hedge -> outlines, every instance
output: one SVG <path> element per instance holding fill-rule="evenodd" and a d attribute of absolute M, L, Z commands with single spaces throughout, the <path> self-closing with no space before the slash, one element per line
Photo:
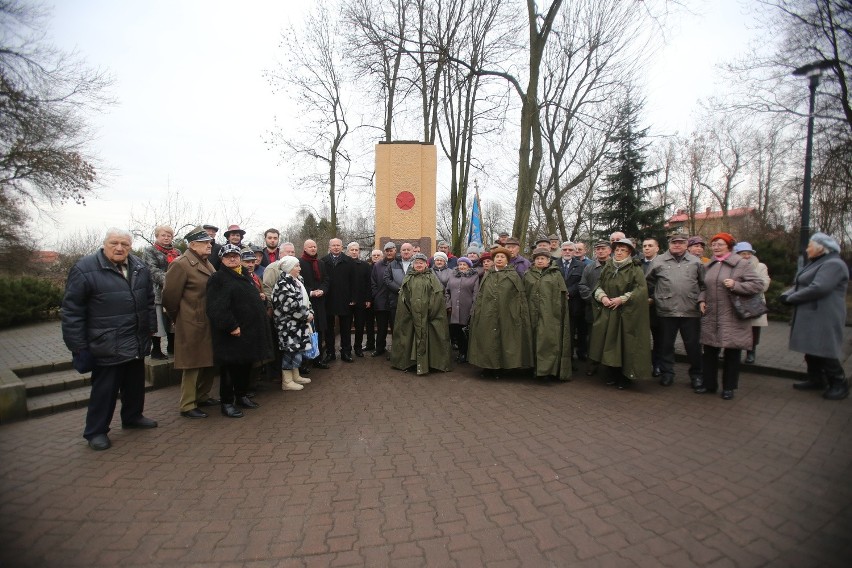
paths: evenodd
<path fill-rule="evenodd" d="M 55 283 L 49 280 L 30 276 L 14 277 L 0 277 L 0 329 L 18 324 L 31 322 L 40 320 L 59 309 L 63 295 L 63 290 Z"/>

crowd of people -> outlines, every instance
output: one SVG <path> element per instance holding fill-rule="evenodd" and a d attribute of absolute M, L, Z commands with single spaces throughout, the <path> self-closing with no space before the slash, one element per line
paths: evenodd
<path fill-rule="evenodd" d="M 687 353 L 689 386 L 698 394 L 721 393 L 721 399 L 732 400 L 738 385 L 741 362 L 754 363 L 765 310 L 743 315 L 743 303 L 762 300 L 770 282 L 768 272 L 751 245 L 723 232 L 709 238 L 709 256 L 702 236 L 671 235 L 664 253 L 655 238 L 634 241 L 619 231 L 593 245 L 589 258 L 585 242 L 561 242 L 555 234 L 537 241 L 529 258 L 522 255 L 520 241 L 503 232 L 491 247 L 472 243 L 463 256 L 456 257 L 444 241 L 430 258 L 414 244 L 388 242 L 362 259 L 360 244 L 332 238 L 323 256 L 315 240 L 305 240 L 299 257 L 293 243 L 281 243 L 278 230 L 266 230 L 263 247 L 247 246 L 241 227 L 229 225 L 224 244 L 215 243 L 218 227 L 202 224 L 183 236 L 188 248 L 182 255 L 173 245 L 174 231 L 168 226 L 156 227 L 154 241 L 139 258 L 129 254 L 133 237 L 126 231 L 110 228 L 100 251 L 79 261 L 69 272 L 62 312 L 63 336 L 79 372 L 92 372 L 92 393 L 84 436 L 95 451 L 110 448 L 107 432 L 121 391 L 123 428 L 155 428 L 158 423 L 144 416 L 144 358 L 174 358 L 174 368 L 182 370 L 179 413 L 189 419 L 208 418 L 206 408 L 218 406 L 223 416 L 240 419 L 246 409 L 255 409 L 253 377 L 274 378 L 285 392 L 303 390 L 313 369 L 327 369 L 338 358 L 349 365 L 366 356 L 386 358 L 394 368 L 419 375 L 450 370 L 454 363 L 475 365 L 487 378 L 527 369 L 542 379 L 570 380 L 576 364 L 583 363 L 586 375 L 601 375 L 604 383 L 621 390 L 653 375 L 665 388 L 675 384 L 675 342 L 679 333 Z M 848 396 L 848 385 L 840 364 L 848 272 L 835 239 L 817 232 L 808 247 L 809 261 L 780 299 L 796 307 L 789 348 L 806 354 L 808 380 L 793 386 L 800 390 L 822 390 L 825 398 L 838 400 Z M 211 395 L 216 367 L 220 376 L 218 398 Z"/>

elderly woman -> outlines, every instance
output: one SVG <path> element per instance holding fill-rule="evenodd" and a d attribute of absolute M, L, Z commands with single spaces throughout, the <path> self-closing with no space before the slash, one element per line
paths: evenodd
<path fill-rule="evenodd" d="M 751 265 L 761 280 L 763 285 L 760 295 L 761 301 L 766 305 L 765 293 L 769 288 L 771 281 L 766 264 L 760 262 L 756 256 L 756 252 L 753 248 L 750 243 L 744 241 L 736 244 L 734 248 L 734 252 L 751 263 Z M 759 343 L 761 332 L 761 327 L 768 327 L 768 319 L 766 313 L 756 318 L 752 319 L 752 335 L 753 341 L 752 348 L 746 351 L 745 364 L 754 364 L 756 360 L 756 348 Z"/>
<path fill-rule="evenodd" d="M 311 348 L 311 337 L 312 329 L 309 324 L 315 319 L 309 296 L 301 277 L 301 265 L 297 257 L 285 256 L 280 261 L 281 273 L 272 293 L 273 319 L 277 334 L 278 343 L 282 356 L 281 360 L 282 376 L 281 388 L 285 391 L 303 390 L 303 385 L 312 382 L 309 378 L 301 376 L 299 370 L 303 363 L 303 354 Z"/>
<path fill-rule="evenodd" d="M 624 238 L 614 241 L 613 256 L 606 260 L 592 294 L 594 318 L 590 340 L 589 357 L 592 361 L 609 367 L 611 375 L 607 384 L 622 389 L 628 387 L 632 379 L 646 378 L 651 369 L 651 351 L 647 285 L 642 268 L 632 259 L 635 247 L 631 239 Z"/>
<path fill-rule="evenodd" d="M 247 396 L 250 373 L 254 363 L 271 357 L 272 348 L 265 306 L 247 271 L 241 265 L 241 247 L 229 243 L 223 246 L 219 253 L 221 260 L 220 269 L 208 279 L 206 312 L 211 326 L 214 361 L 220 368 L 220 397 L 222 415 L 233 418 L 243 417 L 243 413 L 234 405 L 244 408 L 256 408 L 260 406 Z"/>
<path fill-rule="evenodd" d="M 444 289 L 446 287 L 452 271 L 448 266 L 448 258 L 446 254 L 441 251 L 434 253 L 432 271 L 438 279 Z"/>
<path fill-rule="evenodd" d="M 798 390 L 825 390 L 824 376 L 830 385 L 823 393 L 823 398 L 830 400 L 842 400 L 849 395 L 848 383 L 840 362 L 844 340 L 844 328 L 846 320 L 846 296 L 849 273 L 848 267 L 839 255 L 840 247 L 837 240 L 819 231 L 812 236 L 806 251 L 809 262 L 796 275 L 793 288 L 783 293 L 780 300 L 795 307 L 789 342 L 789 350 L 803 353 L 807 366 L 808 380 L 792 385 Z"/>
<path fill-rule="evenodd" d="M 525 273 L 524 278 L 531 320 L 535 353 L 535 374 L 539 377 L 554 377 L 564 381 L 570 380 L 572 369 L 571 361 L 572 355 L 570 321 L 568 311 L 568 292 L 561 270 L 556 266 L 551 264 L 551 252 L 549 247 L 536 249 L 533 254 L 533 266 Z"/>
<path fill-rule="evenodd" d="M 693 390 L 698 394 L 715 393 L 718 387 L 718 366 L 720 351 L 724 349 L 722 379 L 722 399 L 731 401 L 738 386 L 741 353 L 743 349 L 749 350 L 753 347 L 752 328 L 753 320 L 739 319 L 734 308 L 734 295 L 747 296 L 762 293 L 763 283 L 749 261 L 732 252 L 736 242 L 733 236 L 727 233 L 720 233 L 712 237 L 710 244 L 712 257 L 707 266 L 705 277 L 706 289 L 699 294 L 699 307 L 703 314 L 701 325 L 701 342 L 703 346 L 703 383 Z"/>
<path fill-rule="evenodd" d="M 473 261 L 467 257 L 460 257 L 457 261 L 457 266 L 450 276 L 445 291 L 446 304 L 449 317 L 449 329 L 452 342 L 458 346 L 459 353 L 457 361 L 463 363 L 467 362 L 468 340 L 466 329 L 469 326 L 472 308 L 480 287 L 479 275 L 473 268 Z"/>
<path fill-rule="evenodd" d="M 174 326 L 165 313 L 162 304 L 162 292 L 165 281 L 165 275 L 170 263 L 180 256 L 180 251 L 173 246 L 174 231 L 170 226 L 161 225 L 154 229 L 155 242 L 143 250 L 142 258 L 149 267 L 155 298 L 155 310 L 157 317 L 157 331 L 152 337 L 151 359 L 164 360 L 168 358 L 162 351 L 161 341 L 162 337 L 167 337 L 167 353 L 173 353 L 174 333 Z"/>
<path fill-rule="evenodd" d="M 394 326 L 390 361 L 393 367 L 407 371 L 414 368 L 418 375 L 429 374 L 430 368 L 449 372 L 451 351 L 444 295 L 444 288 L 429 268 L 427 257 L 420 252 L 413 256 L 412 264 L 404 278 L 399 292 Z"/>
<path fill-rule="evenodd" d="M 479 272 L 480 280 L 482 280 L 485 274 L 488 273 L 494 264 L 493 259 L 491 252 L 485 252 L 480 255 L 478 271 Z"/>
<path fill-rule="evenodd" d="M 511 255 L 508 249 L 498 247 L 492 251 L 493 265 L 482 279 L 471 319 L 468 359 L 470 363 L 483 369 L 483 376 L 498 377 L 504 369 L 531 368 L 534 364 L 532 336 L 529 309 L 523 282 L 515 269 L 509 263 Z"/>

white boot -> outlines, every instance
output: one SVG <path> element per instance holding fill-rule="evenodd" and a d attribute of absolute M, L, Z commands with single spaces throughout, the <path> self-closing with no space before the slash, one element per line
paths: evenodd
<path fill-rule="evenodd" d="M 282 383 L 281 387 L 284 392 L 290 390 L 295 391 L 302 390 L 304 387 L 300 384 L 295 383 L 293 379 L 292 370 L 290 369 L 282 369 Z"/>
<path fill-rule="evenodd" d="M 302 377 L 299 372 L 299 368 L 293 368 L 292 373 L 293 381 L 298 384 L 303 385 L 311 383 L 311 379 L 306 377 Z"/>

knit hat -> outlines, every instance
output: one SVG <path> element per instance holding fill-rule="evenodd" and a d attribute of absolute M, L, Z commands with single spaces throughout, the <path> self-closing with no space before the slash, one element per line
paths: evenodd
<path fill-rule="evenodd" d="M 417 260 L 422 260 L 428 262 L 428 258 L 425 254 L 421 253 L 417 253 L 413 255 L 412 260 L 412 261 Z"/>
<path fill-rule="evenodd" d="M 471 245 L 467 248 L 466 253 L 468 254 L 472 253 L 476 253 L 479 254 L 480 250 L 481 250 L 479 245 L 475 243 L 471 243 Z"/>
<path fill-rule="evenodd" d="M 282 274 L 289 274 L 296 265 L 299 264 L 299 260 L 295 257 L 289 256 L 284 256 L 280 261 L 280 266 Z"/>
<path fill-rule="evenodd" d="M 433 256 L 433 259 L 443 259 L 445 263 L 448 262 L 448 258 L 446 254 L 442 252 L 438 251 L 440 252 L 436 252 Z"/>
<path fill-rule="evenodd" d="M 810 237 L 810 240 L 822 246 L 830 252 L 840 253 L 840 246 L 836 239 L 826 234 L 821 232 L 817 232 Z"/>
<path fill-rule="evenodd" d="M 713 236 L 710 240 L 711 243 L 716 240 L 719 239 L 723 240 L 728 246 L 728 248 L 733 248 L 736 244 L 736 239 L 732 235 L 728 233 L 720 232 Z"/>
<path fill-rule="evenodd" d="M 489 260 L 493 261 L 492 253 L 490 252 L 483 252 L 480 256 L 480 262 L 482 262 L 486 260 Z"/>
<path fill-rule="evenodd" d="M 473 261 L 469 258 L 464 256 L 462 257 L 457 258 L 457 263 L 462 263 L 462 262 L 467 264 L 469 268 L 474 266 L 473 265 Z"/>

